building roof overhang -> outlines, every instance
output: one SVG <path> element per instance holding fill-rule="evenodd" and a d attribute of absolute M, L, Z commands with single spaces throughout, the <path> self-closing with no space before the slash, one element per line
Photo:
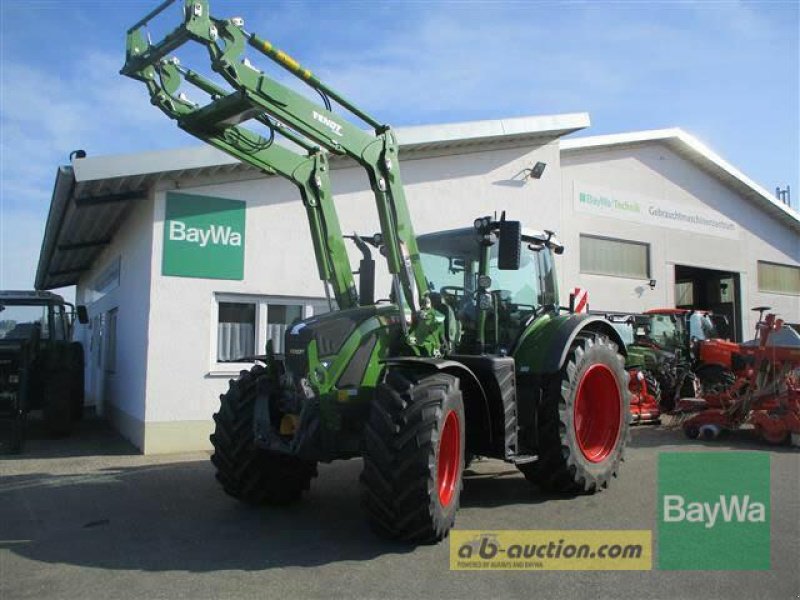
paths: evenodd
<path fill-rule="evenodd" d="M 180 181 L 182 185 L 191 185 L 192 181 L 211 177 L 230 178 L 262 175 L 256 169 L 208 145 L 123 155 L 75 158 L 70 165 L 58 167 L 35 279 L 35 289 L 52 289 L 76 284 L 83 273 L 90 269 L 105 247 L 110 244 L 133 203 L 143 198 L 161 181 Z M 395 129 L 403 160 L 545 144 L 590 125 L 588 113 L 565 114 L 406 127 Z M 344 160 L 332 157 L 333 168 L 346 165 Z"/>

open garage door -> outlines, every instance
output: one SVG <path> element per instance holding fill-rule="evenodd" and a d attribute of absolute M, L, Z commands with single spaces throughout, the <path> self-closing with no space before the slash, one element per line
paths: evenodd
<path fill-rule="evenodd" d="M 723 315 L 728 318 L 729 328 L 728 332 L 720 331 L 721 336 L 737 341 L 742 341 L 742 319 L 740 281 L 740 277 L 738 273 L 681 265 L 675 265 L 675 305 L 679 308 L 709 310 L 718 315 Z"/>

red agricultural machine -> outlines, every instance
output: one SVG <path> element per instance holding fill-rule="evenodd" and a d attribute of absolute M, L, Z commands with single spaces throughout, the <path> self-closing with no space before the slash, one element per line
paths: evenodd
<path fill-rule="evenodd" d="M 653 374 L 638 367 L 626 369 L 629 376 L 629 391 L 631 395 L 630 411 L 632 424 L 651 424 L 659 422 L 661 413 L 660 405 L 661 393 L 659 384 Z"/>
<path fill-rule="evenodd" d="M 762 439 L 773 444 L 781 444 L 790 441 L 795 445 L 800 445 L 800 335 L 772 312 L 763 317 L 770 307 L 757 307 L 759 318 L 754 339 L 741 345 L 723 341 L 700 346 L 701 362 L 708 368 L 713 367 L 721 376 L 714 386 L 704 386 L 703 399 L 684 399 L 679 401 L 675 411 L 682 417 L 684 432 L 691 438 L 715 439 L 721 432 L 738 429 L 745 425 L 751 425 Z"/>

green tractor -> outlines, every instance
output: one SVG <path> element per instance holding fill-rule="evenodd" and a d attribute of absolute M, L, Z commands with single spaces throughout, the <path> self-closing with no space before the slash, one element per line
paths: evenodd
<path fill-rule="evenodd" d="M 4 437 L 9 453 L 19 453 L 23 446 L 27 416 L 33 410 L 41 410 L 45 430 L 49 435 L 59 437 L 70 433 L 74 421 L 82 418 L 84 398 L 84 357 L 82 345 L 71 340 L 75 317 L 82 323 L 87 323 L 86 308 L 81 306 L 76 307 L 59 296 L 50 292 L 24 291 L 0 291 L 0 421 L 10 433 Z"/>
<path fill-rule="evenodd" d="M 623 339 L 627 350 L 626 361 L 626 369 L 640 371 L 645 379 L 648 390 L 655 396 L 661 409 L 665 411 L 672 410 L 680 398 L 694 398 L 700 396 L 700 382 L 695 372 L 688 327 L 681 318 L 679 311 L 671 309 L 648 311 L 644 314 L 610 314 L 605 316 L 614 326 Z"/>
<path fill-rule="evenodd" d="M 416 237 L 405 199 L 394 132 L 326 85 L 269 41 L 245 31 L 242 18 L 214 19 L 205 0 L 186 0 L 181 25 L 154 45 L 146 34 L 147 23 L 169 5 L 167 1 L 129 30 L 124 74 L 146 83 L 152 102 L 188 132 L 269 174 L 282 175 L 297 186 L 306 209 L 320 278 L 335 310 L 297 322 L 287 329 L 282 356 L 268 349 L 251 371 L 243 371 L 222 396 L 212 439 L 217 479 L 228 494 L 249 504 L 286 504 L 298 500 L 317 474 L 317 463 L 363 456 L 362 503 L 371 526 L 383 536 L 417 542 L 435 542 L 447 536 L 458 508 L 466 457 L 480 455 L 515 464 L 528 480 L 549 491 L 590 494 L 606 487 L 617 473 L 628 435 L 628 396 L 623 343 L 614 328 L 602 318 L 573 313 L 560 305 L 553 257 L 564 250 L 551 231 L 524 231 L 517 221 L 482 216 L 467 228 Z M 380 234 L 342 236 L 330 191 L 328 153 L 349 157 L 366 170 L 376 202 Z M 316 104 L 241 58 L 245 46 L 258 51 L 316 90 L 323 99 Z M 170 55 L 189 40 L 207 48 L 213 72 L 228 84 L 227 90 Z M 392 283 L 386 298 L 375 300 L 375 249 L 384 257 Z M 345 247 L 349 238 L 362 253 L 357 287 Z M 373 129 L 366 132 L 332 110 L 331 100 Z M 202 107 L 183 93 L 188 83 L 211 98 Z M 278 135 L 293 141 L 293 147 L 273 142 Z M 253 131 L 252 124 L 268 129 L 267 136 Z"/>

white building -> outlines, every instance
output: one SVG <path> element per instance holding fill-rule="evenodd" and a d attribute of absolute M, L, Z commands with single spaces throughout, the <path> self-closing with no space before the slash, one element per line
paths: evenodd
<path fill-rule="evenodd" d="M 91 324 L 81 331 L 87 352 L 87 400 L 143 452 L 152 453 L 210 448 L 211 417 L 229 378 L 251 365 L 225 362 L 229 357 L 262 350 L 269 336 L 280 348 L 282 328 L 296 317 L 327 309 L 323 289 L 318 277 L 304 210 L 295 187 L 278 178 L 265 176 L 208 146 L 135 155 L 79 158 L 58 170 L 36 280 L 37 290 L 77 285 L 76 302 L 88 305 Z M 533 228 L 555 230 L 567 249 L 558 262 L 562 304 L 572 286 L 588 288 L 592 310 L 640 311 L 655 307 L 692 306 L 729 314 L 739 339 L 750 337 L 755 321 L 749 307 L 769 304 L 790 323 L 800 323 L 800 216 L 680 129 L 560 140 L 590 124 L 585 113 L 399 129 L 403 176 L 416 233 L 469 226 L 476 217 L 501 211 Z M 343 230 L 371 234 L 377 230 L 377 219 L 365 172 L 352 163 L 334 160 L 333 185 Z M 541 180 L 526 177 L 536 161 L 547 165 Z M 389 284 L 385 275 L 378 278 L 377 294 Z M 215 240 L 194 229 L 214 228 Z"/>

